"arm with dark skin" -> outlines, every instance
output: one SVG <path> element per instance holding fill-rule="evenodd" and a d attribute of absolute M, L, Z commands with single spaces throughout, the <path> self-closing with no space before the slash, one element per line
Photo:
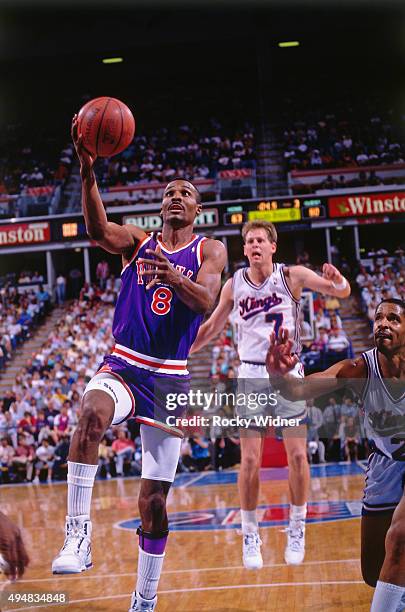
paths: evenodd
<path fill-rule="evenodd" d="M 362 382 L 367 376 L 367 368 L 362 357 L 354 359 L 345 359 L 333 365 L 325 371 L 312 374 L 302 379 L 297 378 L 289 373 L 299 361 L 298 355 L 291 353 L 293 344 L 288 335 L 288 330 L 280 328 L 278 338 L 273 332 L 270 337 L 270 346 L 266 358 L 266 366 L 272 386 L 280 391 L 281 396 L 292 401 L 311 399 L 347 386 L 349 379 L 358 379 L 358 384 L 355 385 L 358 392 L 362 390 Z"/>
<path fill-rule="evenodd" d="M 7 577 L 13 580 L 19 578 L 23 575 L 26 568 L 29 563 L 29 558 L 23 542 L 20 530 L 4 513 L 0 512 L 0 552 L 3 556 L 7 564 L 4 570 Z"/>
<path fill-rule="evenodd" d="M 203 244 L 203 261 L 195 282 L 189 279 L 173 266 L 158 246 L 155 251 L 146 250 L 154 259 L 139 258 L 139 262 L 149 267 L 139 273 L 144 276 L 153 278 L 148 283 L 146 290 L 163 283 L 173 288 L 181 300 L 195 312 L 204 313 L 208 311 L 213 307 L 221 285 L 221 274 L 226 263 L 226 251 L 222 242 L 215 240 L 206 240 Z"/>
<path fill-rule="evenodd" d="M 130 258 L 137 244 L 146 237 L 146 233 L 134 226 L 124 226 L 108 221 L 103 203 L 100 196 L 93 167 L 96 160 L 95 156 L 90 155 L 83 145 L 81 136 L 78 132 L 78 126 L 77 115 L 75 115 L 72 122 L 71 135 L 80 163 L 80 172 L 82 183 L 82 206 L 88 235 L 105 250 L 111 253 L 123 255 L 124 261 Z"/>

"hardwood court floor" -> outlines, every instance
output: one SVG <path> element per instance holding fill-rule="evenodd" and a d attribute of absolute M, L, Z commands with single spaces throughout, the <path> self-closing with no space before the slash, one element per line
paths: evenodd
<path fill-rule="evenodd" d="M 241 562 L 241 537 L 234 526 L 239 521 L 236 472 L 228 472 L 179 475 L 170 494 L 169 511 L 175 524 L 171 532 L 159 590 L 158 612 L 219 612 L 260 611 L 368 612 L 373 591 L 362 582 L 359 563 L 360 529 L 359 511 L 364 475 L 362 467 L 355 464 L 312 467 L 310 521 L 307 527 L 307 551 L 304 563 L 296 567 L 286 566 L 283 560 L 285 537 L 284 532 L 288 489 L 285 469 L 263 469 L 260 503 L 261 521 L 268 525 L 262 528 L 264 567 L 260 572 L 245 571 Z M 93 569 L 77 576 L 52 576 L 50 569 L 51 560 L 63 542 L 63 528 L 66 504 L 66 484 L 1 486 L 2 508 L 23 527 L 24 535 L 31 558 L 31 564 L 22 582 L 6 587 L 18 593 L 34 591 L 67 591 L 71 600 L 68 606 L 54 605 L 51 609 L 93 612 L 128 611 L 130 595 L 134 587 L 137 553 L 137 537 L 131 524 L 116 525 L 137 518 L 137 499 L 139 479 L 96 481 L 93 497 Z M 48 606 L 35 607 L 22 603 L 2 605 L 2 610 L 51 610 Z"/>

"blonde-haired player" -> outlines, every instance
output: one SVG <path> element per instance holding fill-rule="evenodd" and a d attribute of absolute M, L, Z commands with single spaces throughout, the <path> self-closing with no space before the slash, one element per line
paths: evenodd
<path fill-rule="evenodd" d="M 245 390 L 269 384 L 265 361 L 269 345 L 269 336 L 272 331 L 278 332 L 280 326 L 288 330 L 293 343 L 293 352 L 300 353 L 299 313 L 301 293 L 304 288 L 342 298 L 348 297 L 350 293 L 350 284 L 332 264 L 323 264 L 323 277 L 301 265 L 290 267 L 272 261 L 277 248 L 277 233 L 273 224 L 265 221 L 253 221 L 244 225 L 242 232 L 244 243 L 244 255 L 249 259 L 249 267 L 238 270 L 224 285 L 218 305 L 209 319 L 201 326 L 191 352 L 197 352 L 220 333 L 232 311 L 238 332 L 237 344 L 241 364 L 238 374 L 239 381 Z M 277 407 L 281 417 L 297 419 L 298 427 L 282 429 L 289 469 L 290 517 L 285 555 L 285 561 L 289 564 L 300 564 L 305 556 L 305 523 L 310 474 L 306 451 L 305 405 L 286 402 Z M 259 495 L 259 471 L 261 464 L 265 429 L 241 431 L 241 465 L 238 484 L 240 497 L 243 540 L 243 563 L 247 569 L 260 569 L 263 564 L 256 511 Z M 296 363 L 295 376 L 303 376 L 303 364 Z"/>

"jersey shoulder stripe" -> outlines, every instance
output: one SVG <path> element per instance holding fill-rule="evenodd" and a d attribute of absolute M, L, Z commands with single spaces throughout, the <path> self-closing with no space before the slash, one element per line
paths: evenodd
<path fill-rule="evenodd" d="M 285 289 L 288 295 L 296 304 L 300 303 L 293 295 L 287 283 L 284 272 L 284 265 L 280 265 L 280 276 Z"/>

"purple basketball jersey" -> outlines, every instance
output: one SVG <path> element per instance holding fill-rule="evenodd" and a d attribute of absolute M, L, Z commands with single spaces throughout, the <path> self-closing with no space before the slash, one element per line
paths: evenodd
<path fill-rule="evenodd" d="M 195 281 L 202 262 L 202 245 L 205 237 L 194 235 L 189 243 L 181 248 L 171 251 L 164 246 L 158 235 L 154 234 L 146 237 L 138 246 L 131 260 L 122 271 L 122 285 L 116 306 L 113 324 L 113 333 L 116 343 L 113 353 L 120 356 L 133 365 L 168 374 L 187 374 L 186 364 L 190 348 L 196 337 L 203 315 L 195 312 L 182 302 L 173 288 L 163 283 L 146 290 L 150 277 L 142 277 L 140 273 L 144 265 L 139 262 L 139 258 L 152 258 L 145 249 L 155 250 L 158 245 L 171 264 L 191 280 Z"/>

